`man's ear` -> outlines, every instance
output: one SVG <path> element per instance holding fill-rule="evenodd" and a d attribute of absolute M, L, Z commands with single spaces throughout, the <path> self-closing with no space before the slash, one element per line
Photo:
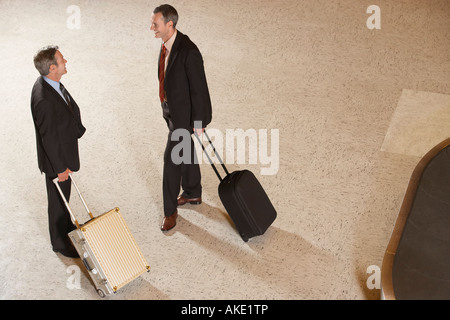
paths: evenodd
<path fill-rule="evenodd" d="M 55 64 L 51 64 L 49 68 L 49 73 L 51 73 L 56 70 L 57 66 Z"/>

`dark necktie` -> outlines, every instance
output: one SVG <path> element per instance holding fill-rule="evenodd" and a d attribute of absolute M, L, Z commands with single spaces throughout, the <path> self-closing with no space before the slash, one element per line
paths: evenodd
<path fill-rule="evenodd" d="M 165 72 L 165 64 L 166 52 L 166 48 L 163 43 L 161 50 L 159 65 L 159 93 L 161 102 L 163 102 L 165 99 L 164 80 Z"/>
<path fill-rule="evenodd" d="M 67 91 L 63 85 L 64 84 L 60 83 L 60 89 L 63 94 L 64 97 L 69 108 L 69 109 L 73 115 L 73 108 Z"/>

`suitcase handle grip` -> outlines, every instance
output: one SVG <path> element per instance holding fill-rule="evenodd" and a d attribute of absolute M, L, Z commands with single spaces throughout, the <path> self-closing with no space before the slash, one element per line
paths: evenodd
<path fill-rule="evenodd" d="M 219 173 L 217 169 L 206 150 L 204 145 L 198 135 L 196 131 L 194 129 L 194 135 L 195 135 L 210 163 L 213 169 L 221 182 L 223 179 Z M 230 175 L 223 161 L 218 153 L 215 148 L 205 129 L 204 133 L 208 140 L 208 141 L 217 157 L 218 158 L 220 163 L 226 174 L 226 175 Z"/>
<path fill-rule="evenodd" d="M 58 178 L 54 178 L 56 179 L 53 179 L 53 182 L 56 186 L 63 200 L 65 205 L 68 210 L 72 220 L 78 229 L 80 229 L 80 226 L 74 214 L 69 205 L 69 204 L 62 191 L 59 184 Z M 75 181 L 73 178 L 73 174 L 69 172 L 69 175 L 71 182 L 74 186 L 86 210 L 91 218 L 92 219 L 94 218 L 93 214 L 92 214 L 87 205 Z"/>
<path fill-rule="evenodd" d="M 91 271 L 95 268 L 91 268 L 86 258 L 83 258 L 82 261 L 88 271 Z"/>

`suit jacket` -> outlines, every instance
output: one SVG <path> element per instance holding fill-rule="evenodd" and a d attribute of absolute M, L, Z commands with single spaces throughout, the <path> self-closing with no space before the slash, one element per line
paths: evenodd
<path fill-rule="evenodd" d="M 164 85 L 171 119 L 175 129 L 184 128 L 191 132 L 195 121 L 201 121 L 203 129 L 211 122 L 212 116 L 212 110 L 210 97 L 205 74 L 202 55 L 196 45 L 185 35 L 178 31 L 170 54 L 164 80 Z"/>
<path fill-rule="evenodd" d="M 37 148 L 38 166 L 41 171 L 49 175 L 54 176 L 65 171 L 68 168 L 73 171 L 78 171 L 80 167 L 78 144 L 78 140 L 84 133 L 85 129 L 81 121 L 80 110 L 74 99 L 69 95 L 73 109 L 73 115 L 64 99 L 41 76 L 36 81 L 33 87 L 31 97 L 31 110 L 35 127 Z"/>

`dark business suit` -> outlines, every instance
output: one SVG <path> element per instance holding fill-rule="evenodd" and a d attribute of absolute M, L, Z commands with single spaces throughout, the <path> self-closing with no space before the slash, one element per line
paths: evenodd
<path fill-rule="evenodd" d="M 36 81 L 33 87 L 31 97 L 31 108 L 36 134 L 38 165 L 40 171 L 45 173 L 47 190 L 48 202 L 49 228 L 51 241 L 54 250 L 66 250 L 70 245 L 67 233 L 74 229 L 70 216 L 52 180 L 59 174 L 69 169 L 74 172 L 79 170 L 80 166 L 78 146 L 78 140 L 84 133 L 85 129 L 82 124 L 79 108 L 74 99 L 69 95 L 72 111 L 69 109 L 68 105 L 58 92 L 45 81 L 41 75 Z M 60 183 L 61 188 L 67 199 L 70 199 L 71 182 L 67 181 Z"/>
<path fill-rule="evenodd" d="M 201 122 L 200 128 L 204 128 L 211 122 L 212 114 L 211 102 L 204 69 L 202 56 L 196 45 L 185 35 L 178 31 L 170 53 L 164 80 L 166 102 L 162 102 L 163 116 L 167 123 L 169 130 L 169 134 L 164 157 L 163 187 L 164 209 L 165 216 L 171 216 L 177 209 L 177 200 L 180 190 L 180 181 L 184 191 L 182 195 L 188 198 L 196 198 L 201 196 L 201 177 L 199 165 L 195 158 L 194 144 L 191 138 L 191 163 L 178 165 L 174 163 L 171 158 L 172 149 L 180 142 L 171 140 L 173 130 L 184 129 L 192 133 L 195 122 Z"/>

